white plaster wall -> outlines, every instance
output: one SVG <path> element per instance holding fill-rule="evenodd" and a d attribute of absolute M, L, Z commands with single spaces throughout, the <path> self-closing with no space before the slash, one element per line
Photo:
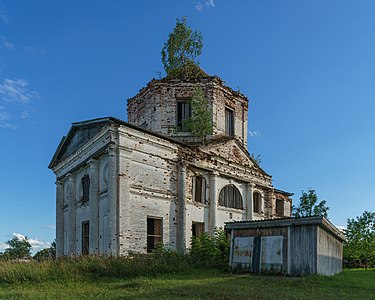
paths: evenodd
<path fill-rule="evenodd" d="M 147 216 L 163 218 L 163 242 L 166 248 L 176 249 L 176 201 L 177 167 L 175 161 L 177 158 L 177 150 L 176 146 L 166 141 L 126 128 L 120 130 L 120 185 L 119 202 L 120 254 L 125 256 L 130 251 L 146 253 L 147 249 Z"/>

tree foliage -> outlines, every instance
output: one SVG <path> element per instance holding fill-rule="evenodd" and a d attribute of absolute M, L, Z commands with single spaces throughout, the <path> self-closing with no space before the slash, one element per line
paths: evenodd
<path fill-rule="evenodd" d="M 326 200 L 321 200 L 323 201 L 318 202 L 318 198 L 316 194 L 315 190 L 309 188 L 307 192 L 302 191 L 302 196 L 300 197 L 300 201 L 298 206 L 293 206 L 293 216 L 296 217 L 318 216 L 322 216 L 327 217 L 328 213 L 329 207 L 326 206 Z"/>
<path fill-rule="evenodd" d="M 191 243 L 190 257 L 195 264 L 200 267 L 213 268 L 222 268 L 224 269 L 228 267 L 229 260 L 230 244 L 229 240 L 228 240 L 224 230 L 221 228 L 215 228 L 214 236 L 212 237 L 205 232 L 198 237 L 193 237 Z"/>
<path fill-rule="evenodd" d="M 212 112 L 207 100 L 204 95 L 203 91 L 201 87 L 197 87 L 190 102 L 192 115 L 188 118 L 183 121 L 183 126 L 194 135 L 204 140 L 205 136 L 212 133 Z"/>
<path fill-rule="evenodd" d="M 183 17 L 182 20 L 177 19 L 175 28 L 173 30 L 169 35 L 168 41 L 164 43 L 164 46 L 161 52 L 162 60 L 167 76 L 174 77 L 198 77 L 206 74 L 198 67 L 199 63 L 196 57 L 201 54 L 203 45 L 203 40 L 201 32 L 192 30 L 186 23 L 186 17 Z"/>
<path fill-rule="evenodd" d="M 6 249 L 5 250 L 2 256 L 2 257 L 8 259 L 19 259 L 26 258 L 30 257 L 31 253 L 31 245 L 29 242 L 27 237 L 23 238 L 20 238 L 16 236 L 15 236 L 10 240 L 5 243 L 10 247 Z"/>
<path fill-rule="evenodd" d="M 363 267 L 375 267 L 375 212 L 365 211 L 361 216 L 347 220 L 347 228 L 345 232 L 348 242 L 344 244 L 344 260 L 348 266 Z"/>
<path fill-rule="evenodd" d="M 52 245 L 48 248 L 43 249 L 37 252 L 33 257 L 34 259 L 39 261 L 51 259 L 55 259 L 56 257 L 56 242 L 54 241 L 50 244 Z"/>
<path fill-rule="evenodd" d="M 262 161 L 261 156 L 260 154 L 256 155 L 253 153 L 250 154 L 250 155 L 253 160 L 258 164 L 259 167 Z"/>

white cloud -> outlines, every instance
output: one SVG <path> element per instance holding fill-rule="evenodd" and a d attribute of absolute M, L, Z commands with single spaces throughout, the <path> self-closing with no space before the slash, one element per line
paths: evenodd
<path fill-rule="evenodd" d="M 48 229 L 56 229 L 56 226 L 52 224 L 48 224 L 50 225 L 44 225 L 43 228 Z"/>
<path fill-rule="evenodd" d="M 335 226 L 342 232 L 343 232 L 347 229 L 346 226 L 338 225 L 339 226 Z"/>
<path fill-rule="evenodd" d="M 198 11 L 202 11 L 204 7 L 204 6 L 208 8 L 214 8 L 215 6 L 214 0 L 205 0 L 207 1 L 203 2 L 204 4 L 203 6 L 202 2 L 198 2 L 195 7 L 196 7 L 197 12 Z"/>
<path fill-rule="evenodd" d="M 44 50 L 39 50 L 39 49 L 28 46 L 24 46 L 23 49 L 23 50 L 32 54 L 38 54 L 45 55 L 48 53 Z"/>
<path fill-rule="evenodd" d="M 8 14 L 2 9 L 0 7 L 0 20 L 1 20 L 6 24 L 8 24 L 10 20 L 10 18 Z"/>
<path fill-rule="evenodd" d="M 5 111 L 4 112 L 5 107 L 1 106 L 0 107 L 0 128 L 12 129 L 16 129 L 16 127 L 12 124 L 9 122 L 12 120 L 13 116 Z"/>
<path fill-rule="evenodd" d="M 27 103 L 35 99 L 39 98 L 39 96 L 38 92 L 34 91 L 30 91 L 28 88 L 28 81 L 24 79 L 18 79 L 14 80 L 8 79 L 4 79 L 3 83 L 1 84 L 0 85 L 0 96 L 2 96 L 2 99 L 8 102 L 16 102 Z"/>
<path fill-rule="evenodd" d="M 0 243 L 0 252 L 4 252 L 5 249 L 9 247 L 6 243 Z"/>
<path fill-rule="evenodd" d="M 215 5 L 214 0 L 207 0 L 205 3 L 206 6 L 209 7 L 215 7 Z"/>
<path fill-rule="evenodd" d="M 22 111 L 20 115 L 21 119 L 27 119 L 30 115 L 31 114 L 27 111 Z"/>
<path fill-rule="evenodd" d="M 249 136 L 252 137 L 261 137 L 261 133 L 258 131 L 248 131 Z"/>
<path fill-rule="evenodd" d="M 14 44 L 9 41 L 3 36 L 2 37 L 2 47 L 8 50 L 14 50 L 15 47 Z"/>
<path fill-rule="evenodd" d="M 28 238 L 28 241 L 32 247 L 32 252 L 34 253 L 45 248 L 47 248 L 51 246 L 51 244 L 47 242 L 45 242 L 37 238 Z M 22 234 L 18 233 L 14 233 L 13 232 L 12 237 L 16 237 L 21 240 L 25 240 L 26 237 Z"/>

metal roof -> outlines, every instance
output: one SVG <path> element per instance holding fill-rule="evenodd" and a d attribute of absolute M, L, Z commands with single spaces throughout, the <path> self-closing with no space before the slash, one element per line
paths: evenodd
<path fill-rule="evenodd" d="M 346 238 L 344 234 L 326 218 L 322 216 L 310 216 L 312 217 L 290 218 L 269 219 L 263 220 L 243 221 L 225 222 L 225 229 L 246 229 L 261 228 L 280 227 L 291 226 L 314 225 L 318 225 L 324 228 L 341 240 L 346 242 Z"/>

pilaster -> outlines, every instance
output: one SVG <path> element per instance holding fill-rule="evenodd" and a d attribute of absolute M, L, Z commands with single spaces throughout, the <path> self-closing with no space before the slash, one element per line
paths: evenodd
<path fill-rule="evenodd" d="M 214 173 L 210 174 L 209 181 L 209 222 L 208 231 L 211 236 L 213 236 L 216 225 L 217 205 L 217 181 L 218 173 L 216 172 L 212 172 Z"/>
<path fill-rule="evenodd" d="M 253 220 L 253 193 L 255 186 L 256 185 L 252 183 L 248 183 L 246 186 L 246 214 L 247 220 Z"/>
<path fill-rule="evenodd" d="M 178 213 L 177 218 L 177 249 L 180 253 L 184 253 L 186 250 L 186 167 L 185 163 L 181 162 L 178 165 L 178 198 L 177 209 Z"/>
<path fill-rule="evenodd" d="M 64 191 L 62 182 L 60 180 L 56 181 L 56 257 L 60 257 L 64 255 L 64 214 L 63 210 L 64 202 Z"/>
<path fill-rule="evenodd" d="M 76 255 L 76 207 L 75 203 L 76 195 L 76 176 L 72 174 L 67 174 L 68 180 L 67 194 L 68 210 L 68 223 L 67 240 L 68 246 L 67 244 L 68 254 L 70 256 Z"/>
<path fill-rule="evenodd" d="M 117 189 L 118 185 L 117 166 L 117 153 L 115 145 L 111 144 L 108 148 L 108 209 L 109 213 L 108 218 L 109 245 L 108 252 L 110 256 L 116 256 L 118 252 L 118 247 L 117 226 L 118 222 L 117 201 Z"/>
<path fill-rule="evenodd" d="M 99 178 L 98 171 L 98 161 L 94 159 L 89 159 L 89 171 L 90 183 L 89 200 L 90 216 L 90 220 L 89 227 L 90 225 L 89 246 L 89 254 L 99 254 L 99 214 L 98 191 L 98 182 Z"/>

